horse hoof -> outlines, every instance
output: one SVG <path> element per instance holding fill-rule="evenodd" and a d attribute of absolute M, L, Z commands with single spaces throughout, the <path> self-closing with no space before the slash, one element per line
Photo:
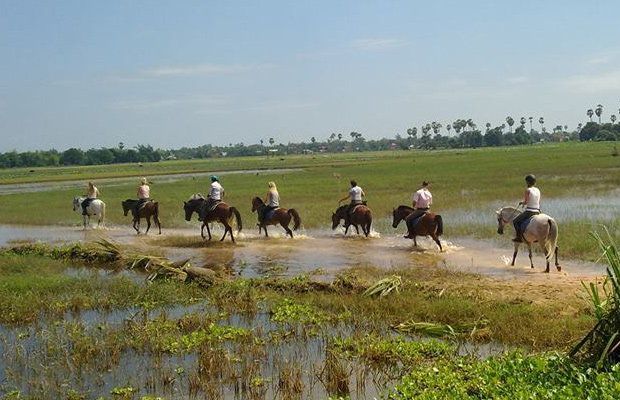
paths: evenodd
<path fill-rule="evenodd" d="M 560 265 L 556 265 L 557 271 L 561 271 L 562 269 Z"/>

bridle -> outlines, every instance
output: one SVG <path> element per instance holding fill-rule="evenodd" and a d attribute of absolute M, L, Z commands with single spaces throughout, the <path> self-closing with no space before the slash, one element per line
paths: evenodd
<path fill-rule="evenodd" d="M 508 224 L 510 221 L 519 210 L 518 209 L 519 206 L 515 208 L 512 213 L 508 219 L 509 220 L 505 220 L 503 216 L 501 210 L 500 213 L 498 215 L 498 221 L 504 224 Z"/>

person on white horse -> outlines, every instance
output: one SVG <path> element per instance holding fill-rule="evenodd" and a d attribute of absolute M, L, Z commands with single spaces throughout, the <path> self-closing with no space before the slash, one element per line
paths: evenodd
<path fill-rule="evenodd" d="M 430 206 L 432 205 L 433 197 L 429 189 L 429 185 L 430 185 L 428 181 L 423 181 L 420 189 L 414 193 L 412 201 L 412 205 L 415 210 L 405 219 L 408 230 L 408 234 L 403 237 L 410 239 L 413 238 L 414 227 L 413 225 L 416 219 L 423 216 L 426 212 L 430 210 Z"/>
<path fill-rule="evenodd" d="M 524 178 L 527 185 L 524 195 L 524 200 L 518 204 L 525 206 L 525 211 L 520 214 L 512 221 L 516 232 L 516 236 L 513 240 L 513 242 L 519 243 L 523 242 L 523 233 L 521 228 L 523 223 L 532 217 L 532 216 L 540 214 L 540 198 L 541 196 L 539 188 L 535 187 L 536 179 L 534 175 L 528 175 Z"/>
<path fill-rule="evenodd" d="M 97 199 L 100 194 L 99 190 L 94 185 L 92 181 L 89 181 L 87 191 L 84 199 L 81 204 L 82 210 L 82 215 L 87 216 L 89 215 L 87 209 L 93 200 Z"/>
<path fill-rule="evenodd" d="M 135 214 L 138 215 L 139 211 L 143 204 L 151 200 L 150 195 L 150 186 L 148 185 L 148 181 L 145 177 L 141 178 L 141 183 L 139 187 L 138 185 L 137 192 L 137 197 L 138 201 L 135 207 Z"/>

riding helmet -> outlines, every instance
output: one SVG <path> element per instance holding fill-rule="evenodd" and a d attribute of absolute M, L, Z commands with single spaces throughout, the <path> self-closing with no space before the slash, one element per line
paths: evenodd
<path fill-rule="evenodd" d="M 212 182 L 214 182 L 218 180 L 218 177 L 215 175 L 211 175 L 210 178 Z"/>
<path fill-rule="evenodd" d="M 533 184 L 532 185 L 536 183 L 536 177 L 533 175 L 530 174 L 525 177 L 525 181 L 529 184 Z"/>

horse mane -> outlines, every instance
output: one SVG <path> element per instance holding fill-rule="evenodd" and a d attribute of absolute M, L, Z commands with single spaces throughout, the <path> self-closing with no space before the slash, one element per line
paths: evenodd
<path fill-rule="evenodd" d="M 261 202 L 259 203 L 263 205 L 265 204 L 262 199 L 258 196 L 256 196 L 253 198 L 253 202 L 257 200 L 257 201 Z"/>
<path fill-rule="evenodd" d="M 195 200 L 203 200 L 205 199 L 203 195 L 201 193 L 197 193 L 192 195 L 191 195 L 188 200 L 190 201 Z"/>
<path fill-rule="evenodd" d="M 403 209 L 404 209 L 412 211 L 414 210 L 414 208 L 409 206 L 403 205 L 401 205 L 396 208 L 400 210 Z"/>

